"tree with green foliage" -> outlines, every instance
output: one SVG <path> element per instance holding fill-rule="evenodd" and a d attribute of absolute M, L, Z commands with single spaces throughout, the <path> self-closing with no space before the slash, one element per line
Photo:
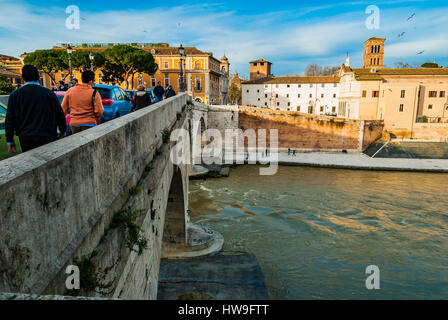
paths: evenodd
<path fill-rule="evenodd" d="M 12 84 L 10 79 L 4 76 L 0 76 L 0 95 L 9 95 L 15 88 Z"/>
<path fill-rule="evenodd" d="M 427 63 L 422 64 L 421 67 L 424 68 L 439 68 L 439 65 L 436 63 L 427 62 Z"/>
<path fill-rule="evenodd" d="M 46 74 L 56 83 L 55 74 L 61 71 L 67 70 L 69 68 L 68 61 L 68 54 L 63 50 L 47 49 L 49 50 L 36 50 L 35 52 L 31 53 L 25 57 L 24 62 L 26 64 L 30 64 L 36 67 L 37 69 L 42 71 Z"/>
<path fill-rule="evenodd" d="M 119 83 L 120 84 L 124 82 L 126 83 L 126 88 L 129 88 L 129 78 L 132 77 L 132 88 L 133 86 L 133 78 L 136 73 L 146 73 L 150 75 L 154 74 L 157 71 L 158 67 L 154 60 L 152 54 L 141 49 L 126 45 L 117 45 L 107 49 L 104 52 L 105 62 L 103 70 L 103 81 Z"/>
<path fill-rule="evenodd" d="M 86 70 L 90 70 L 91 68 L 90 51 L 86 50 L 77 50 L 73 52 L 71 57 L 72 61 L 72 68 L 81 72 Z M 93 65 L 94 69 L 98 69 L 104 66 L 105 64 L 105 58 L 102 52 L 96 52 L 92 54 L 94 55 Z"/>

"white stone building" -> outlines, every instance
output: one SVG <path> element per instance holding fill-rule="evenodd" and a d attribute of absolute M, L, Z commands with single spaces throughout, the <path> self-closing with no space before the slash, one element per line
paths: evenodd
<path fill-rule="evenodd" d="M 337 111 L 339 94 L 339 84 L 340 78 L 333 76 L 304 76 L 282 77 L 272 77 L 247 81 L 242 83 L 242 105 L 286 111 L 294 111 L 304 113 L 322 115 L 336 115 Z"/>

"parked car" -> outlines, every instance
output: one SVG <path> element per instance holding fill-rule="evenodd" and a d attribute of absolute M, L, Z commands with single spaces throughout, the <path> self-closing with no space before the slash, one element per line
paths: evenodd
<path fill-rule="evenodd" d="M 135 90 L 125 90 L 125 91 L 127 95 L 131 100 L 133 106 L 135 109 L 135 96 L 137 91 Z"/>
<path fill-rule="evenodd" d="M 95 85 L 93 88 L 101 95 L 104 111 L 102 118 L 102 122 L 109 121 L 114 119 L 128 114 L 132 112 L 133 106 L 132 101 L 123 89 L 118 86 L 110 85 Z"/>
<path fill-rule="evenodd" d="M 157 103 L 156 102 L 156 97 L 153 91 L 153 89 L 147 89 L 146 91 L 149 95 L 151 100 L 151 104 Z"/>
<path fill-rule="evenodd" d="M 6 116 L 7 106 L 1 103 L 0 104 L 0 134 L 5 134 L 5 124 Z"/>
<path fill-rule="evenodd" d="M 69 112 L 66 116 L 66 123 L 67 127 L 66 136 L 68 136 L 72 134 L 71 128 L 70 126 L 70 122 L 71 118 Z M 66 93 L 66 91 L 54 91 L 61 105 Z M 59 134 L 59 129 L 58 132 Z M 70 113 L 70 110 L 69 111 Z"/>

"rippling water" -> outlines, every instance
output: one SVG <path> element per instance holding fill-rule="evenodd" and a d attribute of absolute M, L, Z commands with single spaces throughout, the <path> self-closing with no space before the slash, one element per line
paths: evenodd
<path fill-rule="evenodd" d="M 226 240 L 224 250 L 251 252 L 256 255 L 265 276 L 267 286 L 272 299 L 448 299 L 448 174 L 434 174 L 356 171 L 297 167 L 281 167 L 276 176 L 259 176 L 259 168 L 255 166 L 243 166 L 232 170 L 229 178 L 190 182 L 190 206 L 192 220 L 221 232 Z M 365 270 L 368 265 L 377 265 L 381 272 L 381 290 L 370 291 L 365 288 Z"/>

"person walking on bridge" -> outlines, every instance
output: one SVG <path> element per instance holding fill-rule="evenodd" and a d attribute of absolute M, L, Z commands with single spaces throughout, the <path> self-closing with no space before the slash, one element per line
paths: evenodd
<path fill-rule="evenodd" d="M 138 88 L 138 90 L 135 96 L 135 111 L 146 107 L 150 105 L 151 104 L 151 100 L 148 93 L 146 91 L 144 86 L 143 85 L 139 85 Z"/>
<path fill-rule="evenodd" d="M 156 102 L 158 102 L 162 101 L 164 96 L 165 92 L 164 88 L 161 86 L 161 82 L 159 81 L 153 91 L 156 98 Z"/>
<path fill-rule="evenodd" d="M 70 124 L 73 134 L 75 134 L 96 126 L 100 123 L 100 119 L 104 111 L 101 96 L 92 88 L 95 77 L 94 71 L 87 70 L 82 73 L 82 84 L 77 84 L 72 88 L 69 89 L 64 97 L 62 104 L 62 108 L 65 114 L 70 113 Z"/>
<path fill-rule="evenodd" d="M 23 153 L 28 151 L 57 140 L 58 136 L 57 129 L 64 134 L 66 130 L 65 116 L 57 97 L 53 91 L 41 86 L 38 82 L 40 77 L 37 68 L 31 65 L 25 65 L 22 69 L 22 75 L 25 85 L 11 93 L 9 97 L 5 125 L 6 139 L 9 153 L 16 153 L 16 148 L 14 138 L 14 133 L 18 136 Z"/>

